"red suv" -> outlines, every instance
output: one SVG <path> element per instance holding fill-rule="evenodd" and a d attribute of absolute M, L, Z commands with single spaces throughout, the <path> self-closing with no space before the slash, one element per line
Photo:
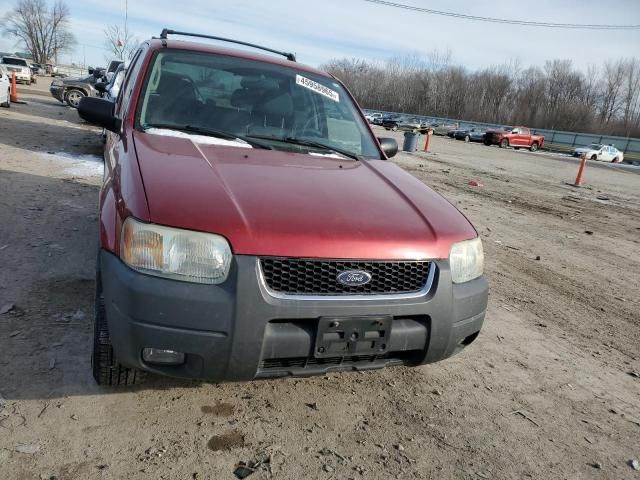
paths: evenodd
<path fill-rule="evenodd" d="M 418 365 L 443 359 L 467 347 L 479 334 L 487 305 L 487 282 L 483 274 L 483 251 L 477 232 L 457 208 L 387 159 L 398 151 L 394 139 L 376 138 L 352 96 L 340 81 L 328 74 L 295 62 L 295 56 L 253 45 L 276 55 L 271 56 L 170 39 L 173 35 L 207 36 L 164 30 L 161 36 L 143 43 L 133 56 L 116 103 L 91 96 L 82 99 L 78 112 L 84 119 L 107 129 L 104 182 L 100 196 L 100 248 L 98 257 L 93 372 L 98 384 L 136 384 L 145 372 L 217 381 L 314 374 L 343 370 L 362 370 L 395 365 Z"/>

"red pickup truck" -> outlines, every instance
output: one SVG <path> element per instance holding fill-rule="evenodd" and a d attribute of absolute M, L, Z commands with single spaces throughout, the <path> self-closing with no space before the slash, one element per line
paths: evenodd
<path fill-rule="evenodd" d="M 93 374 L 98 383 L 108 385 L 139 383 L 144 372 L 217 381 L 314 374 L 436 362 L 461 351 L 475 340 L 483 324 L 488 298 L 481 239 L 469 221 L 448 201 L 389 160 L 398 151 L 395 139 L 375 137 L 357 104 L 341 82 L 325 72 L 297 63 L 294 55 L 254 45 L 276 55 L 267 56 L 206 44 L 175 41 L 172 36 L 185 34 L 164 29 L 160 37 L 144 42 L 131 58 L 117 101 L 85 96 L 78 106 L 80 116 L 107 129 L 104 181 L 99 200 L 100 235 L 97 268 L 93 356 Z"/>
<path fill-rule="evenodd" d="M 492 130 L 486 132 L 484 144 L 488 146 L 493 145 L 498 145 L 502 148 L 512 147 L 516 149 L 523 148 L 529 148 L 533 153 L 543 146 L 544 142 L 544 137 L 540 135 L 531 134 L 530 128 L 518 126 L 516 127 L 505 127 L 501 130 Z"/>

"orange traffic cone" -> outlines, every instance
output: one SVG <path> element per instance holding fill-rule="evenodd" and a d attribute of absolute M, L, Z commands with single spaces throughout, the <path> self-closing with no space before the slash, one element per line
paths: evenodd
<path fill-rule="evenodd" d="M 11 103 L 18 103 L 17 89 L 16 84 L 16 76 L 15 72 L 12 73 L 11 84 L 11 92 L 10 99 Z"/>

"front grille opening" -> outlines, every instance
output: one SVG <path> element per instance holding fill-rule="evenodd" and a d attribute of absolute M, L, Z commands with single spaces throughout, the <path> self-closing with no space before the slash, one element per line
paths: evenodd
<path fill-rule="evenodd" d="M 463 339 L 460 343 L 461 345 L 466 346 L 470 345 L 478 336 L 480 332 L 479 331 L 470 335 Z"/>
<path fill-rule="evenodd" d="M 351 295 L 374 294 L 396 294 L 415 293 L 420 291 L 427 285 L 431 263 L 427 261 L 355 261 L 312 259 L 274 258 L 261 258 L 260 262 L 265 282 L 272 291 L 292 295 Z M 362 270 L 368 272 L 371 276 L 371 281 L 364 285 L 345 285 L 337 281 L 337 275 L 346 270 Z"/>
<path fill-rule="evenodd" d="M 365 355 L 323 358 L 303 357 L 279 358 L 262 360 L 259 367 L 261 371 L 284 370 L 303 373 L 305 369 L 314 370 L 324 367 L 351 367 L 358 368 L 391 366 L 409 364 L 414 362 L 417 354 L 423 354 L 423 352 L 417 351 L 405 351 L 401 352 L 395 352 L 379 355 Z"/>

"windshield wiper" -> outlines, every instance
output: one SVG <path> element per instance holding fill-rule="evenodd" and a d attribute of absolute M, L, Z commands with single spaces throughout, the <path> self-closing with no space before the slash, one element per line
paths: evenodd
<path fill-rule="evenodd" d="M 268 140 L 273 140 L 285 143 L 311 147 L 339 154 L 358 161 L 361 160 L 361 156 L 353 152 L 319 142 L 295 137 L 282 137 L 258 135 L 247 135 L 247 137 Z"/>
<path fill-rule="evenodd" d="M 257 148 L 273 150 L 273 147 L 263 144 L 263 143 L 250 140 L 243 136 L 210 128 L 190 125 L 180 125 L 157 123 L 152 124 L 147 124 L 143 125 L 144 130 L 151 128 L 168 129 L 214 137 L 229 140 L 239 140 Z"/>

